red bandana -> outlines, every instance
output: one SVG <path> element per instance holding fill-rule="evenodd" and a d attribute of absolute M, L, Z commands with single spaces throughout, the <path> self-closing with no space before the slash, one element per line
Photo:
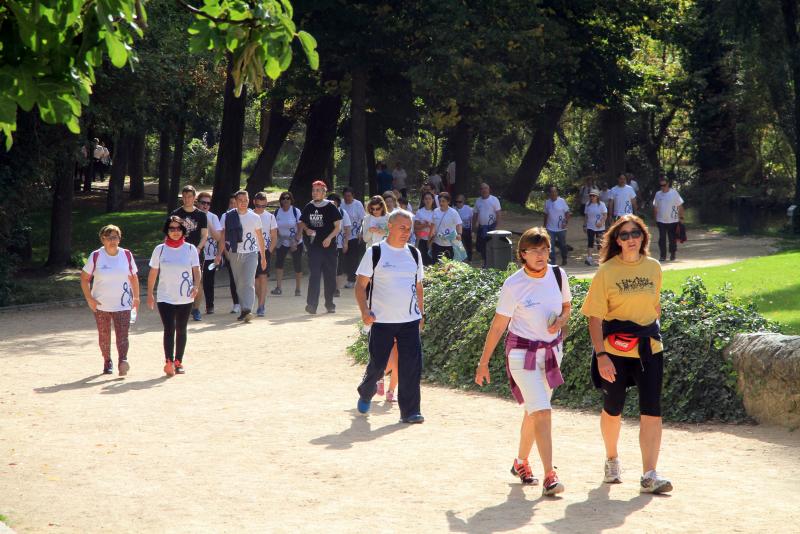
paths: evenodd
<path fill-rule="evenodd" d="M 185 242 L 185 240 L 183 236 L 180 239 L 176 240 L 174 240 L 168 237 L 165 238 L 165 244 L 170 247 L 173 248 L 180 248 Z"/>

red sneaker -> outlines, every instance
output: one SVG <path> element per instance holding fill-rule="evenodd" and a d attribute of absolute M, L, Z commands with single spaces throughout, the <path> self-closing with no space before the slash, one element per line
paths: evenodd
<path fill-rule="evenodd" d="M 554 470 L 548 473 L 544 479 L 542 496 L 553 496 L 560 493 L 564 492 L 564 486 L 559 480 L 557 475 Z"/>
<path fill-rule="evenodd" d="M 185 374 L 185 370 L 180 360 L 175 360 L 174 365 L 175 370 L 175 374 Z"/>
<path fill-rule="evenodd" d="M 166 375 L 166 376 L 171 377 L 175 375 L 175 370 L 174 363 L 171 361 L 167 360 L 164 367 L 164 371 Z"/>
<path fill-rule="evenodd" d="M 524 484 L 537 485 L 539 480 L 534 477 L 531 467 L 526 459 L 521 464 L 516 458 L 511 469 L 511 474 L 520 478 L 521 482 Z"/>

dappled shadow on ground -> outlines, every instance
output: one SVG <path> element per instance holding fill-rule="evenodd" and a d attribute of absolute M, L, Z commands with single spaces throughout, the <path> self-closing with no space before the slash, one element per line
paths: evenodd
<path fill-rule="evenodd" d="M 795 455 L 800 462 L 800 432 L 793 432 L 781 427 L 767 425 L 749 424 L 700 423 L 696 424 L 680 423 L 668 423 L 665 427 L 673 431 L 683 431 L 693 434 L 708 434 L 714 432 L 719 432 L 731 435 L 744 440 L 753 440 L 780 446 L 786 448 L 785 454 Z M 696 439 L 690 436 L 685 439 Z"/>
<path fill-rule="evenodd" d="M 83 378 L 72 382 L 42 387 L 33 388 L 36 393 L 57 393 L 63 391 L 77 390 L 100 386 L 107 383 L 122 380 L 119 378 L 113 378 L 97 382 L 93 382 L 93 380 L 106 375 L 100 373 Z"/>
<path fill-rule="evenodd" d="M 363 442 L 368 442 L 396 432 L 405 428 L 410 425 L 399 423 L 388 425 L 372 430 L 370 422 L 368 418 L 352 410 L 351 426 L 339 433 L 331 434 L 312 439 L 309 443 L 316 445 L 324 445 L 329 449 L 342 450 L 351 448 L 354 443 Z M 390 407 L 386 405 L 377 405 L 373 404 L 372 412 L 380 414 L 389 411 Z"/>
<path fill-rule="evenodd" d="M 640 494 L 628 500 L 618 500 L 610 498 L 611 484 L 604 484 L 590 491 L 586 500 L 568 505 L 565 510 L 564 517 L 542 525 L 552 532 L 568 533 L 599 534 L 605 531 L 615 529 L 623 525 L 627 517 L 637 511 L 642 509 L 654 498 L 670 498 L 669 495 Z"/>
<path fill-rule="evenodd" d="M 510 484 L 511 488 L 505 502 L 482 509 L 466 520 L 459 518 L 454 511 L 450 510 L 446 512 L 449 528 L 453 532 L 461 532 L 478 534 L 511 531 L 523 528 L 533 519 L 535 505 L 545 497 L 539 497 L 533 500 L 528 500 L 522 484 Z M 531 487 L 534 491 L 539 491 L 539 486 Z"/>

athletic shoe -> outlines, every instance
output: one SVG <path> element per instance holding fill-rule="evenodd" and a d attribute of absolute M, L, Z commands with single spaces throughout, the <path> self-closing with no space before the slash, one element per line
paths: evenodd
<path fill-rule="evenodd" d="M 257 311 L 256 315 L 259 317 L 264 317 L 265 315 L 265 307 L 263 306 L 259 306 L 257 309 Z"/>
<path fill-rule="evenodd" d="M 371 405 L 371 401 L 367 400 L 366 401 L 359 398 L 358 402 L 357 403 L 357 410 L 362 414 L 366 414 L 370 409 Z"/>
<path fill-rule="evenodd" d="M 388 402 L 394 402 L 395 398 L 394 397 L 394 391 L 390 389 L 391 390 L 386 391 L 385 400 Z"/>
<path fill-rule="evenodd" d="M 282 289 L 279 287 L 275 287 L 271 292 L 272 295 L 282 295 Z"/>
<path fill-rule="evenodd" d="M 171 377 L 175 375 L 175 371 L 174 362 L 167 360 L 164 367 L 164 371 L 166 375 L 166 376 Z"/>
<path fill-rule="evenodd" d="M 207 308 L 206 311 L 206 315 L 209 315 L 214 314 L 214 309 L 213 307 L 211 308 Z"/>
<path fill-rule="evenodd" d="M 568 261 L 566 260 L 568 259 L 563 259 L 563 261 L 561 265 L 562 266 L 567 266 Z"/>
<path fill-rule="evenodd" d="M 376 394 L 379 396 L 384 396 L 385 392 L 384 385 L 384 380 L 382 379 L 377 382 L 377 390 Z"/>
<path fill-rule="evenodd" d="M 185 370 L 180 360 L 175 360 L 174 364 L 175 374 L 185 374 Z"/>
<path fill-rule="evenodd" d="M 420 424 L 424 422 L 424 417 L 418 413 L 404 418 L 402 418 L 398 421 L 401 423 L 408 424 Z"/>
<path fill-rule="evenodd" d="M 236 314 L 240 314 L 241 312 L 241 308 L 239 304 L 234 304 L 230 312 L 231 313 Z"/>
<path fill-rule="evenodd" d="M 673 487 L 670 481 L 657 474 L 655 470 L 651 470 L 640 478 L 640 492 L 645 493 L 652 493 L 656 494 L 669 492 L 672 491 Z"/>
<path fill-rule="evenodd" d="M 612 483 L 614 484 L 622 482 L 621 475 L 621 465 L 618 458 L 611 459 L 607 459 L 605 462 L 604 471 L 604 483 Z"/>
<path fill-rule="evenodd" d="M 349 281 L 344 284 L 344 288 L 349 289 L 354 288 L 355 286 L 355 282 L 351 282 Z"/>
<path fill-rule="evenodd" d="M 301 291 L 300 289 L 296 289 L 294 295 L 297 297 L 302 296 Z"/>
<path fill-rule="evenodd" d="M 310 306 L 312 305 L 306 305 L 305 310 L 308 313 L 314 315 L 312 314 L 316 314 L 316 309 L 312 307 Z"/>
<path fill-rule="evenodd" d="M 333 294 L 334 299 L 335 298 L 337 298 L 341 297 L 341 294 L 339 289 L 336 289 Z"/>
<path fill-rule="evenodd" d="M 128 363 L 127 359 L 120 359 L 118 363 L 118 366 L 119 376 L 126 376 L 130 368 L 130 364 Z"/>
<path fill-rule="evenodd" d="M 664 262 L 666 261 L 666 257 L 660 257 L 659 260 L 660 262 Z"/>
<path fill-rule="evenodd" d="M 193 310 L 192 311 L 192 317 L 194 321 L 201 321 L 201 314 L 199 309 L 195 309 Z"/>
<path fill-rule="evenodd" d="M 242 315 L 242 320 L 246 323 L 250 323 L 254 317 L 251 311 L 249 310 L 243 310 Z"/>
<path fill-rule="evenodd" d="M 326 307 L 326 312 L 329 313 L 335 313 L 336 309 L 335 307 Z"/>
<path fill-rule="evenodd" d="M 676 257 L 676 253 L 670 253 L 670 261 L 675 261 Z"/>
<path fill-rule="evenodd" d="M 111 359 L 106 359 L 108 360 L 104 360 L 104 363 L 103 374 L 113 374 L 113 363 Z"/>
<path fill-rule="evenodd" d="M 592 266 L 592 263 L 590 259 L 586 258 L 584 262 L 587 266 Z"/>
<path fill-rule="evenodd" d="M 548 473 L 544 479 L 542 495 L 545 496 L 553 496 L 560 493 L 564 492 L 564 486 L 559 480 L 557 475 L 554 470 Z"/>
<path fill-rule="evenodd" d="M 532 470 L 527 460 L 525 460 L 521 463 L 516 459 L 515 459 L 511 469 L 511 474 L 518 477 L 523 484 L 538 485 L 538 479 L 533 475 Z"/>

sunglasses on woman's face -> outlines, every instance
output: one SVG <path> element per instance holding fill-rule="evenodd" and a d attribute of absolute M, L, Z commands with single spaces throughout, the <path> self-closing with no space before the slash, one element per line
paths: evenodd
<path fill-rule="evenodd" d="M 629 232 L 621 232 L 617 235 L 622 241 L 626 241 L 631 238 L 636 239 L 641 238 L 643 234 L 642 231 L 637 229 Z"/>
<path fill-rule="evenodd" d="M 254 207 L 257 209 L 263 209 L 267 207 L 267 204 L 254 204 Z"/>
<path fill-rule="evenodd" d="M 382 208 L 379 206 L 373 206 L 369 208 L 370 213 L 371 212 L 382 211 Z"/>
<path fill-rule="evenodd" d="M 290 200 L 290 197 L 284 196 L 282 197 L 280 197 L 280 201 L 286 200 Z"/>
<path fill-rule="evenodd" d="M 178 226 L 169 226 L 168 229 L 170 231 L 181 231 L 182 233 L 182 227 Z"/>

